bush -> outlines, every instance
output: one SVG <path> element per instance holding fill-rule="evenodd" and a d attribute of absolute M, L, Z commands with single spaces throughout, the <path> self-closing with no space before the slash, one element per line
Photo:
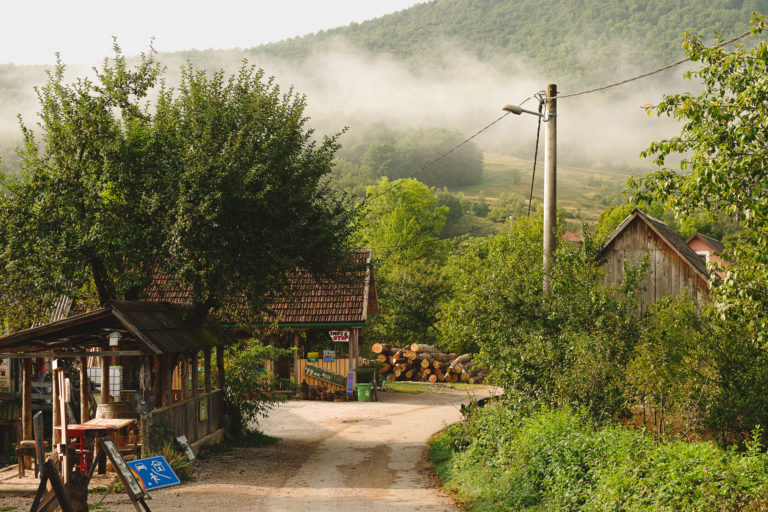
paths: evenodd
<path fill-rule="evenodd" d="M 768 494 L 768 455 L 761 452 L 759 441 L 752 441 L 743 452 L 724 450 L 709 442 L 689 442 L 663 438 L 617 425 L 595 427 L 586 413 L 567 409 L 540 409 L 528 415 L 520 406 L 498 403 L 473 412 L 465 422 L 451 427 L 432 441 L 430 453 L 433 461 L 438 463 L 439 475 L 447 487 L 456 491 L 472 510 L 623 511 L 627 512 L 656 510 L 683 511 L 765 510 L 765 498 Z M 760 438 L 760 432 L 755 432 L 754 439 Z"/>

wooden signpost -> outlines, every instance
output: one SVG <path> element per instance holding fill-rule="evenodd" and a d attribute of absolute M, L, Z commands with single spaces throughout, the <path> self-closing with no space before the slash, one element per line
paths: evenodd
<path fill-rule="evenodd" d="M 146 512 L 151 512 L 144 500 L 147 495 L 145 493 L 123 458 L 113 440 L 104 438 L 99 438 L 100 454 L 105 454 L 110 460 L 118 476 L 134 506 L 137 512 L 141 512 L 139 504 L 143 507 Z"/>

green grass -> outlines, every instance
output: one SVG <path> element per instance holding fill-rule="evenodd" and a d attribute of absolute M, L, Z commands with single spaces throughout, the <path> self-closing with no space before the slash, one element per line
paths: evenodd
<path fill-rule="evenodd" d="M 558 165 L 557 172 L 557 185 L 558 207 L 580 217 L 589 222 L 594 222 L 607 205 L 602 202 L 603 198 L 622 190 L 630 174 L 624 173 Z M 518 195 L 527 201 L 530 191 L 530 179 L 533 161 L 490 153 L 485 153 L 483 178 L 481 184 L 450 190 L 454 192 L 462 192 L 468 197 L 476 197 L 482 193 L 490 203 L 502 193 Z M 536 180 L 534 191 L 534 204 L 541 203 L 543 196 L 543 162 L 537 165 Z"/>
<path fill-rule="evenodd" d="M 392 381 L 385 381 L 382 391 L 415 394 L 420 394 L 432 391 L 430 384 L 426 383 Z"/>
<path fill-rule="evenodd" d="M 2 506 L 4 507 L 0 507 L 0 512 L 8 512 L 15 511 L 16 509 L 16 507 L 6 506 Z"/>

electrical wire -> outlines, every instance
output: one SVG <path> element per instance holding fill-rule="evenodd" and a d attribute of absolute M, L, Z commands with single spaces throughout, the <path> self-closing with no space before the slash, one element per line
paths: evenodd
<path fill-rule="evenodd" d="M 540 131 L 542 120 L 541 114 L 538 118 L 538 122 L 536 138 L 535 150 L 533 162 L 533 166 L 529 199 L 528 209 L 527 216 L 530 217 L 531 208 L 532 204 L 532 199 L 534 188 L 536 165 L 538 156 L 538 152 L 540 137 Z M 544 106 L 544 101 L 542 93 L 538 93 L 539 104 L 538 111 L 540 115 Z"/>
<path fill-rule="evenodd" d="M 414 178 L 430 167 L 443 159 L 500 121 L 505 117 L 511 113 L 506 111 L 504 114 L 479 130 L 472 135 L 439 156 L 430 161 L 410 176 L 408 178 Z M 374 201 L 380 197 L 390 192 L 402 184 L 406 178 L 400 179 L 383 191 L 375 195 L 376 196 L 367 197 L 358 205 L 356 209 L 359 210 L 364 206 Z"/>
<path fill-rule="evenodd" d="M 610 84 L 578 92 L 566 94 L 561 94 L 547 99 L 561 99 L 578 96 L 600 91 L 621 85 L 644 78 L 675 67 L 691 60 L 692 58 L 688 57 L 645 73 Z M 729 40 L 717 44 L 715 47 L 719 48 L 737 41 L 751 34 L 751 30 L 746 32 Z"/>

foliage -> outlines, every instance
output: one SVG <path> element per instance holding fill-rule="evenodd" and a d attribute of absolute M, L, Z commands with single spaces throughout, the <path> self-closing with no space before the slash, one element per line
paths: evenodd
<path fill-rule="evenodd" d="M 190 289 L 197 321 L 209 311 L 236 302 L 250 306 L 250 316 L 262 307 L 264 294 L 279 287 L 287 273 L 300 266 L 320 275 L 338 266 L 351 230 L 350 211 L 327 183 L 337 146 L 335 135 L 318 140 L 307 124 L 305 99 L 290 88 L 286 93 L 261 71 L 245 63 L 233 77 L 220 71 L 210 75 L 189 65 L 182 69 L 179 88 L 173 91 L 161 83 L 153 109 L 146 97 L 157 84 L 160 67 L 153 54 L 143 55 L 138 65 L 131 69 L 116 44 L 114 60 L 105 60 L 95 82 L 82 78 L 68 85 L 60 61 L 38 93 L 41 121 L 38 134 L 24 124 L 21 175 L 0 182 L 0 258 L 4 274 L 0 296 L 12 309 L 38 309 L 40 303 L 24 304 L 30 297 L 44 303 L 93 282 L 101 305 L 111 299 L 137 299 L 158 269 L 173 277 L 177 285 Z"/>
<path fill-rule="evenodd" d="M 694 78 L 705 86 L 701 92 L 667 95 L 658 106 L 648 108 L 649 113 L 672 117 L 683 123 L 680 135 L 653 143 L 643 154 L 653 157 L 660 170 L 631 182 L 637 199 L 659 201 L 679 215 L 689 215 L 703 210 L 723 212 L 738 219 L 744 230 L 728 244 L 726 256 L 732 261 L 714 295 L 714 302 L 723 318 L 744 323 L 756 339 L 765 342 L 768 322 L 768 295 L 765 291 L 765 284 L 768 280 L 768 263 L 765 257 L 768 241 L 768 188 L 766 184 L 766 155 L 765 120 L 768 115 L 766 68 L 768 61 L 768 45 L 763 41 L 749 49 L 740 44 L 734 49 L 719 46 L 707 47 L 699 36 L 687 32 L 684 42 L 686 53 L 700 67 L 685 74 L 688 79 Z M 752 18 L 752 34 L 761 34 L 768 24 L 762 15 Z M 680 170 L 667 166 L 668 157 L 682 155 Z"/>
<path fill-rule="evenodd" d="M 430 454 L 445 485 L 458 493 L 468 510 L 636 511 L 657 510 L 695 511 L 710 510 L 762 510 L 767 491 L 768 457 L 757 442 L 751 443 L 743 453 L 723 450 L 710 443 L 657 439 L 648 434 L 618 426 L 595 427 L 580 413 L 566 409 L 537 411 L 501 403 L 473 411 L 467 420 L 450 428 L 430 443 Z"/>
<path fill-rule="evenodd" d="M 377 177 L 385 176 L 392 180 L 414 176 L 418 173 L 418 179 L 429 186 L 454 187 L 476 184 L 481 181 L 483 169 L 482 155 L 477 145 L 471 142 L 464 145 L 437 161 L 433 161 L 463 141 L 465 137 L 460 133 L 437 128 L 427 129 L 394 130 L 376 126 L 361 129 L 359 135 L 349 141 L 349 147 L 341 151 L 344 157 L 371 170 Z"/>
<path fill-rule="evenodd" d="M 631 69 L 648 68 L 680 58 L 679 35 L 681 30 L 692 28 L 709 33 L 722 28 L 729 35 L 744 32 L 743 24 L 752 11 L 767 12 L 768 6 L 764 0 L 733 0 L 716 3 L 694 0 L 682 4 L 661 1 L 627 2 L 590 0 L 567 4 L 553 2 L 488 0 L 484 1 L 456 0 L 425 2 L 395 13 L 368 21 L 258 47 L 253 51 L 285 58 L 301 59 L 341 39 L 375 54 L 387 54 L 411 63 L 420 70 L 426 67 L 437 67 L 455 57 L 455 51 L 445 52 L 445 42 L 485 61 L 498 62 L 504 69 L 530 70 L 532 64 L 543 75 L 556 76 L 572 85 L 610 82 L 617 77 L 616 58 L 618 52 Z M 559 27 L 557 31 L 545 30 L 539 22 L 546 18 L 551 26 Z"/>
<path fill-rule="evenodd" d="M 274 375 L 266 369 L 267 362 L 290 354 L 290 350 L 276 348 L 269 345 L 264 345 L 255 340 L 244 343 L 228 347 L 225 353 L 225 399 L 229 407 L 238 413 L 235 419 L 235 430 L 241 430 L 237 433 L 246 433 L 252 429 L 258 421 L 259 417 L 264 416 L 276 405 L 285 399 L 273 392 L 273 383 Z"/>

